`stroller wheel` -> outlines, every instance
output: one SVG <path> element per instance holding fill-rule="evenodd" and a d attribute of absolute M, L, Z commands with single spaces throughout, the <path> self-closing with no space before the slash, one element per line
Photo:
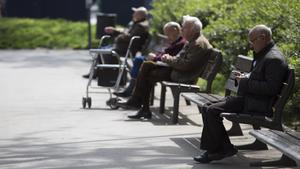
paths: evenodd
<path fill-rule="evenodd" d="M 120 107 L 115 104 L 119 101 L 121 100 L 117 98 L 110 98 L 107 102 L 106 100 L 106 103 L 111 109 L 115 109 L 114 110 L 119 108 Z"/>
<path fill-rule="evenodd" d="M 88 97 L 87 100 L 88 108 L 90 109 L 92 104 L 92 100 L 91 97 Z"/>
<path fill-rule="evenodd" d="M 86 106 L 87 100 L 84 96 L 82 99 L 82 106 L 85 110 Z"/>

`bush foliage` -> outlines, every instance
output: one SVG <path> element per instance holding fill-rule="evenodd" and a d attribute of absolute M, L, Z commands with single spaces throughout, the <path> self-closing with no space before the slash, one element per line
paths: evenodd
<path fill-rule="evenodd" d="M 15 49 L 24 48 L 35 48 L 39 47 L 44 48 L 71 48 L 75 49 L 82 48 L 87 48 L 87 23 L 83 22 L 73 22 L 60 19 L 29 19 L 7 18 L 0 18 L 0 49 L 4 49 L 11 48 Z"/>
<path fill-rule="evenodd" d="M 286 107 L 287 117 L 297 118 L 293 120 L 296 120 L 300 121 L 300 115 L 296 115 L 300 110 L 300 42 L 300 4 L 298 0 L 212 0 L 208 1 L 202 0 L 157 0 L 153 2 L 153 9 L 151 13 L 153 16 L 153 32 L 160 32 L 162 24 L 171 20 L 174 21 L 180 22 L 183 15 L 190 15 L 197 16 L 204 24 L 204 28 L 203 32 L 214 46 L 223 51 L 225 66 L 224 64 L 222 74 L 226 77 L 238 54 L 241 54 L 251 56 L 252 54 L 249 49 L 247 35 L 250 28 L 258 24 L 264 24 L 272 28 L 273 34 L 273 38 L 284 54 L 289 62 L 290 66 L 295 68 L 296 74 L 296 82 L 293 95 Z M 225 81 L 217 82 L 220 86 Z"/>

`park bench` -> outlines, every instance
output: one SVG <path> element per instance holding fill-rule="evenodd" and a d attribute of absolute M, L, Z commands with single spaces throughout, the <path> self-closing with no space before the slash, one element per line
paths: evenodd
<path fill-rule="evenodd" d="M 238 87 L 239 86 L 235 85 L 235 81 L 234 79 L 235 77 L 233 72 L 231 72 L 231 73 L 225 84 L 225 96 L 215 95 L 217 94 L 205 93 L 201 92 L 187 93 L 183 93 L 182 95 L 185 99 L 194 103 L 197 105 L 200 113 L 202 108 L 205 104 L 218 101 L 222 99 L 227 96 L 232 95 L 237 93 Z M 237 58 L 234 68 L 234 70 L 237 70 L 241 72 L 249 72 L 251 68 L 252 60 L 253 59 L 245 56 L 239 55 Z M 237 136 L 242 135 L 242 132 L 239 124 L 234 122 L 233 121 L 231 129 L 228 130 L 228 134 L 231 136 Z"/>
<path fill-rule="evenodd" d="M 283 110 L 285 105 L 287 102 L 289 97 L 292 93 L 292 91 L 295 81 L 295 74 L 294 69 L 288 69 L 287 73 L 286 78 L 282 83 L 282 87 L 280 92 L 277 96 L 277 98 L 272 108 L 273 110 L 273 116 L 271 117 L 254 115 L 255 113 L 243 114 L 239 114 L 231 112 L 222 113 L 220 117 L 225 117 L 226 119 L 235 123 L 240 123 L 252 125 L 254 129 L 259 130 L 263 127 L 274 130 L 283 131 L 284 129 L 282 123 Z M 252 144 L 244 145 L 240 146 L 239 149 L 250 149 L 255 150 L 267 149 L 267 145 L 263 143 L 256 139 Z"/>
<path fill-rule="evenodd" d="M 192 92 L 211 93 L 212 84 L 214 79 L 216 75 L 219 71 L 221 67 L 223 60 L 221 51 L 220 51 L 216 49 L 212 49 L 210 53 L 209 61 L 208 62 L 203 73 L 199 77 L 207 82 L 206 86 L 204 90 L 200 90 L 200 86 L 196 85 L 179 83 L 166 81 L 162 81 L 161 84 L 160 106 L 159 113 L 163 114 L 165 110 L 165 103 L 166 89 L 168 86 L 171 90 L 173 97 L 174 101 L 173 102 L 173 114 L 171 120 L 173 124 L 176 124 L 178 121 L 179 108 L 179 104 L 180 94 L 183 92 Z M 189 102 L 186 103 L 189 104 Z"/>
<path fill-rule="evenodd" d="M 288 131 L 268 130 L 252 130 L 254 131 L 250 131 L 250 134 L 262 142 L 271 146 L 283 153 L 280 159 L 279 160 L 267 161 L 256 162 L 249 164 L 252 166 L 296 166 L 300 166 L 300 133 L 293 131 L 292 130 Z"/>
<path fill-rule="evenodd" d="M 294 69 L 289 69 L 281 91 L 276 100 L 273 107 L 274 112 L 272 117 L 252 115 L 256 113 L 243 114 L 239 114 L 231 112 L 225 112 L 221 114 L 221 117 L 225 117 L 225 118 L 233 123 L 231 129 L 228 130 L 228 135 L 232 136 L 237 135 L 242 135 L 242 131 L 239 124 L 241 123 L 248 124 L 252 125 L 254 129 L 258 130 L 263 127 L 275 130 L 283 131 L 282 121 L 283 109 L 288 99 L 291 94 L 295 79 Z M 182 96 L 188 100 L 197 104 L 200 112 L 202 107 L 207 103 L 217 101 L 223 98 L 223 97 L 217 95 L 201 93 L 184 93 Z M 238 149 L 243 149 L 262 150 L 267 149 L 267 145 L 261 142 L 256 139 L 253 143 L 245 145 L 237 146 Z M 228 96 L 232 91 L 237 93 L 238 86 L 234 85 L 234 77 L 232 72 L 228 80 L 227 80 L 225 88 L 226 88 L 225 96 Z M 247 69 L 245 69 L 249 64 L 251 68 L 251 60 L 246 57 L 239 56 L 236 63 L 236 67 L 241 71 L 242 67 L 247 73 Z"/>

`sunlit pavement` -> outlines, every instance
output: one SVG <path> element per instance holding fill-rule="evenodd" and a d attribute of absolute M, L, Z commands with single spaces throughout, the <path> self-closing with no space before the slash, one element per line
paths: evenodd
<path fill-rule="evenodd" d="M 195 105 L 186 106 L 184 102 L 180 102 L 180 121 L 178 125 L 171 125 L 170 120 L 170 111 L 163 115 L 158 114 L 158 98 L 152 108 L 154 117 L 148 121 L 133 121 L 128 119 L 126 115 L 134 113 L 134 111 L 112 110 L 104 104 L 109 97 L 107 90 L 102 88 L 99 93 L 92 95 L 92 109 L 82 109 L 81 100 L 84 95 L 87 81 L 80 76 L 88 72 L 90 61 L 89 51 L 77 50 L 49 50 L 40 49 L 36 50 L 0 50 L 0 169 L 37 169 L 41 168 L 54 169 L 188 169 L 215 169 L 250 168 L 248 162 L 279 157 L 280 153 L 274 150 L 264 151 L 241 151 L 235 156 L 206 165 L 195 163 L 192 157 L 200 153 L 199 146 L 199 140 L 202 128 L 201 117 Z M 236 145 L 250 142 L 254 139 L 247 134 L 250 126 L 243 126 L 246 136 L 230 138 Z M 166 104 L 169 108 L 172 104 L 170 92 L 168 92 Z M 159 84 L 156 90 L 156 96 L 159 97 Z"/>

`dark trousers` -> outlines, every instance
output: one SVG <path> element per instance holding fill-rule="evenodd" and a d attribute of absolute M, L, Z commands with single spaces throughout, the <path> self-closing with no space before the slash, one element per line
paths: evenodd
<path fill-rule="evenodd" d="M 169 82 L 172 69 L 171 67 L 160 66 L 155 64 L 155 62 L 149 61 L 145 61 L 142 65 L 138 74 L 138 75 L 135 88 L 131 99 L 135 100 L 134 101 L 142 103 L 142 105 L 144 109 L 149 109 L 149 100 L 151 91 L 156 82 L 163 81 L 165 80 Z"/>
<path fill-rule="evenodd" d="M 215 153 L 228 150 L 234 147 L 231 143 L 223 123 L 223 118 L 219 116 L 221 113 L 226 112 L 232 112 L 241 113 L 243 110 L 244 101 L 244 97 L 238 96 L 229 96 L 218 102 L 209 104 L 206 106 L 204 106 L 202 110 L 203 128 L 201 139 L 201 143 L 200 148 L 204 150 L 206 150 L 210 153 Z"/>

